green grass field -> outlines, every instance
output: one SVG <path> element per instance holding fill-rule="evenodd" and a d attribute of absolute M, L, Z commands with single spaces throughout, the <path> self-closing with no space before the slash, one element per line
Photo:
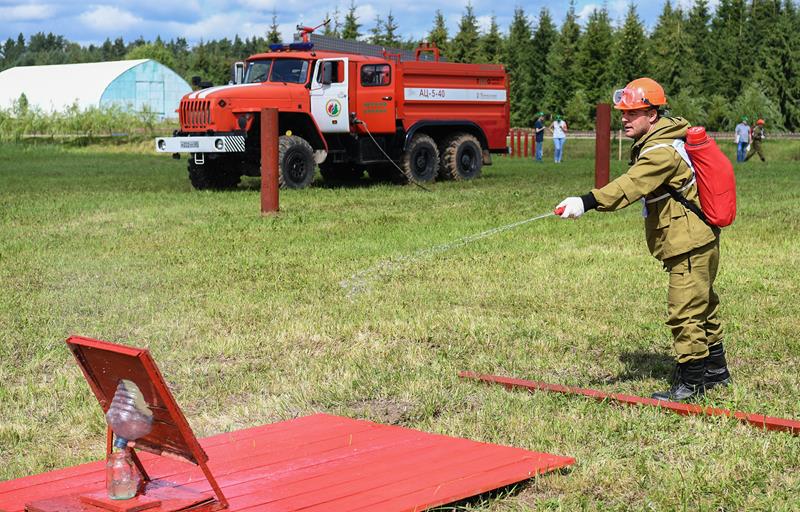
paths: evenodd
<path fill-rule="evenodd" d="M 63 340 L 72 333 L 150 348 L 198 437 L 322 411 L 577 458 L 571 470 L 541 477 L 510 491 L 473 500 L 458 509 L 488 511 L 551 510 L 799 510 L 800 502 L 800 439 L 719 418 L 687 418 L 646 408 L 630 408 L 553 394 L 516 392 L 460 380 L 456 372 L 469 370 L 647 396 L 663 387 L 671 371 L 671 337 L 665 325 L 667 276 L 647 251 L 638 206 L 612 214 L 593 212 L 574 222 L 549 217 L 442 252 L 425 250 L 548 212 L 565 196 L 583 193 L 593 185 L 592 144 L 569 140 L 560 166 L 497 158 L 481 179 L 465 183 L 436 183 L 429 193 L 413 187 L 370 185 L 282 192 L 280 215 L 261 217 L 257 188 L 217 193 L 192 191 L 183 162 L 141 151 L 3 145 L 0 154 L 0 480 L 103 458 L 105 446 L 103 415 Z M 800 146 L 773 142 L 765 150 L 781 160 L 737 165 L 739 211 L 736 223 L 723 231 L 721 270 L 717 282 L 734 385 L 708 394 L 703 404 L 800 419 L 800 307 L 798 303 L 800 231 Z M 614 160 L 611 174 L 623 173 L 625 164 Z"/>

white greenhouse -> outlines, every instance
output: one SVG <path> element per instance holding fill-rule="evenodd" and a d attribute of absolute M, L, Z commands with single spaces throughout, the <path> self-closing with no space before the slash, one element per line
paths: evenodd
<path fill-rule="evenodd" d="M 8 108 L 24 93 L 31 107 L 38 107 L 45 111 L 61 111 L 74 104 L 83 109 L 116 105 L 125 110 L 140 112 L 146 109 L 162 117 L 177 118 L 176 110 L 183 95 L 191 92 L 191 87 L 183 78 L 169 68 L 152 59 L 91 63 L 16 67 L 0 72 L 0 108 Z"/>

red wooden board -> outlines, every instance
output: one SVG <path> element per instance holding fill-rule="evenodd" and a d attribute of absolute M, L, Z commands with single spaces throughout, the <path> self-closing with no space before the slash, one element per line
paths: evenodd
<path fill-rule="evenodd" d="M 206 461 L 206 456 L 198 445 L 193 433 L 150 354 L 147 350 L 78 336 L 72 336 L 65 341 L 76 359 L 85 377 L 102 408 L 104 414 L 108 411 L 120 379 L 128 379 L 136 383 L 153 414 L 153 428 L 150 433 L 136 441 L 137 450 L 146 450 L 156 454 L 164 453 L 184 458 L 195 464 Z"/>
<path fill-rule="evenodd" d="M 711 407 L 706 407 L 695 404 L 660 400 L 632 395 L 613 393 L 608 393 L 597 390 L 567 386 L 500 376 L 486 375 L 466 371 L 458 373 L 461 378 L 473 379 L 488 383 L 499 384 L 509 389 L 521 388 L 533 391 L 537 390 L 586 396 L 601 401 L 611 400 L 628 405 L 643 405 L 656 407 L 684 415 L 724 416 L 767 430 L 787 432 L 794 435 L 800 435 L 800 421 L 791 419 L 781 418 Z"/>
<path fill-rule="evenodd" d="M 524 480 L 575 463 L 572 458 L 502 446 L 323 414 L 317 414 L 292 420 L 206 438 L 199 441 L 209 458 L 208 464 L 229 502 L 231 511 L 324 511 L 378 510 L 382 512 L 419 511 L 460 500 Z M 23 512 L 25 503 L 71 494 L 93 492 L 104 489 L 104 463 L 96 462 L 0 483 L 0 510 Z M 140 458 L 152 478 L 166 480 L 197 492 L 211 492 L 210 487 L 199 468 L 184 462 L 142 453 Z"/>

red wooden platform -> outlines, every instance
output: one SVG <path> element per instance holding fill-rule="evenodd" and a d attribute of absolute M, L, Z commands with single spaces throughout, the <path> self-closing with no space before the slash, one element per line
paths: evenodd
<path fill-rule="evenodd" d="M 598 390 L 560 385 L 492 375 L 487 375 L 465 371 L 458 374 L 461 378 L 478 380 L 486 383 L 499 384 L 509 389 L 520 388 L 532 391 L 545 391 L 586 396 L 601 401 L 609 400 L 628 405 L 642 405 L 655 407 L 682 415 L 725 416 L 764 430 L 787 432 L 794 435 L 800 435 L 800 421 L 711 407 L 694 404 L 660 400 L 632 395 L 613 393 L 608 393 Z"/>
<path fill-rule="evenodd" d="M 483 443 L 413 430 L 323 414 L 317 414 L 292 420 L 205 438 L 200 443 L 210 458 L 208 464 L 230 504 L 230 511 L 331 511 L 378 510 L 382 512 L 401 511 L 419 511 L 460 500 L 521 481 L 572 464 L 572 458 Z M 85 493 L 105 489 L 104 464 L 100 461 L 0 483 L 0 511 L 23 512 L 26 503 L 71 494 Z M 207 493 L 212 490 L 199 468 L 183 461 L 141 453 L 142 462 L 153 479 L 173 482 L 189 490 Z M 85 506 L 84 510 L 100 510 Z"/>

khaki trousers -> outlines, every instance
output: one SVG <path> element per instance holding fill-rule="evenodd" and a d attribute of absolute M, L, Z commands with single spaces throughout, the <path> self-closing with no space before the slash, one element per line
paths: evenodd
<path fill-rule="evenodd" d="M 747 161 L 753 156 L 757 153 L 761 160 L 765 162 L 765 158 L 762 149 L 760 140 L 756 140 L 754 139 L 751 144 L 751 150 L 746 154 L 745 161 Z"/>
<path fill-rule="evenodd" d="M 682 363 L 695 359 L 701 359 L 708 356 L 708 348 L 721 342 L 723 333 L 721 323 L 718 317 L 719 299 L 713 288 L 719 264 L 719 237 L 715 241 L 684 254 L 664 260 L 664 268 L 669 274 L 668 303 L 668 319 L 666 323 L 672 331 L 677 362 Z"/>

